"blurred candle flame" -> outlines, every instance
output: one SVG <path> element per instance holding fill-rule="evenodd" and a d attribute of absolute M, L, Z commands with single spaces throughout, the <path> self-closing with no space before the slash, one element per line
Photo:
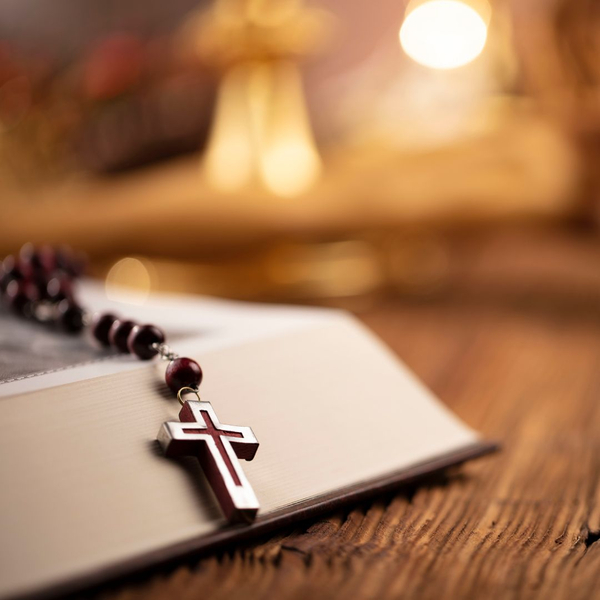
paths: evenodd
<path fill-rule="evenodd" d="M 304 100 L 300 76 L 294 64 L 281 61 L 274 64 L 256 63 L 243 64 L 233 68 L 225 75 L 221 85 L 213 129 L 204 164 L 207 179 L 214 188 L 223 192 L 239 191 L 257 182 L 274 194 L 281 197 L 293 197 L 307 190 L 319 176 L 321 168 L 320 158 L 314 141 Z"/>
<path fill-rule="evenodd" d="M 244 91 L 246 80 L 245 68 L 239 67 L 231 70 L 223 77 L 219 93 L 210 140 L 204 163 L 206 176 L 210 185 L 221 192 L 233 192 L 242 188 L 248 183 L 252 176 L 253 166 L 253 158 L 252 139 L 250 133 L 249 112 Z"/>
<path fill-rule="evenodd" d="M 465 2 L 457 0 L 428 0 L 424 2 L 410 2 L 406 11 L 406 16 L 399 33 L 400 43 L 406 54 L 418 63 L 436 69 L 453 69 L 467 64 L 479 56 L 485 47 L 487 36 L 487 23 L 489 19 L 489 5 L 483 0 L 476 2 Z"/>

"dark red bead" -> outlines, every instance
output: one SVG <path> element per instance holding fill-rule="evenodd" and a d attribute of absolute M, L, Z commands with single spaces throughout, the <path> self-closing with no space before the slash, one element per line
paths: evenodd
<path fill-rule="evenodd" d="M 74 252 L 69 246 L 62 246 L 54 250 L 55 268 L 72 277 L 78 278 L 86 272 L 88 263 L 88 258 L 86 254 L 82 252 Z"/>
<path fill-rule="evenodd" d="M 58 313 L 58 323 L 63 330 L 69 333 L 79 333 L 84 327 L 84 312 L 82 308 L 69 300 L 65 299 L 60 302 L 57 309 Z"/>
<path fill-rule="evenodd" d="M 49 298 L 47 290 L 48 280 L 47 274 L 42 271 L 36 271 L 30 279 L 29 279 L 36 289 L 38 294 L 39 298 L 43 300 L 48 300 Z"/>
<path fill-rule="evenodd" d="M 35 246 L 30 242 L 26 242 L 21 248 L 19 252 L 19 258 L 25 261 L 29 261 L 31 257 L 35 254 Z"/>
<path fill-rule="evenodd" d="M 72 250 L 67 246 L 61 246 L 55 250 L 55 254 L 56 268 L 61 271 L 65 273 L 71 274 L 72 266 L 71 268 L 72 254 Z"/>
<path fill-rule="evenodd" d="M 8 255 L 2 262 L 1 268 L 0 291 L 4 293 L 10 282 L 14 280 L 22 280 L 25 278 L 23 272 L 19 266 L 17 261 L 13 255 Z"/>
<path fill-rule="evenodd" d="M 128 320 L 120 321 L 122 320 L 116 320 L 111 327 L 109 334 L 109 340 L 111 345 L 124 353 L 128 353 L 129 349 L 127 344 L 129 335 L 136 324 L 134 321 Z"/>
<path fill-rule="evenodd" d="M 117 316 L 109 313 L 98 313 L 93 317 L 92 328 L 92 334 L 97 341 L 104 346 L 110 346 L 109 333 L 113 323 L 117 320 Z"/>
<path fill-rule="evenodd" d="M 8 255 L 2 262 L 2 269 L 4 273 L 11 276 L 15 279 L 23 279 L 24 277 L 22 272 L 18 265 L 18 263 L 14 256 Z"/>
<path fill-rule="evenodd" d="M 65 299 L 72 299 L 72 284 L 70 279 L 63 274 L 55 273 L 46 284 L 46 294 L 49 299 L 54 302 L 59 302 Z"/>
<path fill-rule="evenodd" d="M 11 281 L 15 281 L 15 279 L 12 275 L 3 272 L 0 276 L 0 291 L 1 293 L 5 293 L 8 286 Z"/>
<path fill-rule="evenodd" d="M 31 313 L 31 303 L 36 301 L 38 299 L 36 288 L 29 282 L 22 280 L 13 280 L 6 286 L 5 297 L 6 301 L 11 310 L 18 314 L 25 316 L 29 316 Z"/>
<path fill-rule="evenodd" d="M 56 268 L 56 254 L 55 249 L 51 246 L 46 244 L 42 246 L 37 250 L 38 256 L 41 266 L 45 273 L 52 273 Z"/>
<path fill-rule="evenodd" d="M 36 302 L 40 300 L 40 295 L 38 287 L 36 283 L 29 280 L 25 280 L 21 282 L 24 288 L 26 294 L 30 302 Z"/>
<path fill-rule="evenodd" d="M 158 354 L 158 350 L 152 347 L 155 344 L 159 344 L 165 341 L 164 333 L 158 328 L 152 325 L 138 325 L 133 328 L 128 337 L 128 350 L 142 360 L 147 360 L 152 358 Z"/>
<path fill-rule="evenodd" d="M 24 271 L 29 275 L 52 270 L 55 264 L 54 250 L 49 246 L 44 246 L 38 249 L 32 243 L 26 243 L 21 249 L 19 255 L 19 264 Z"/>
<path fill-rule="evenodd" d="M 8 307 L 15 312 L 20 314 L 28 300 L 24 290 L 24 286 L 22 282 L 16 280 L 12 280 L 7 283 L 5 291 L 5 300 Z"/>
<path fill-rule="evenodd" d="M 165 377 L 168 386 L 175 394 L 185 387 L 197 388 L 200 384 L 202 380 L 203 374 L 201 367 L 196 361 L 188 358 L 178 358 L 170 362 L 166 370 Z"/>

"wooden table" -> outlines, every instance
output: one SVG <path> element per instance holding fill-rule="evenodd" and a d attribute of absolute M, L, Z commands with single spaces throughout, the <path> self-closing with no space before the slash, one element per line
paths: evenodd
<path fill-rule="evenodd" d="M 386 301 L 361 316 L 460 417 L 488 437 L 502 442 L 503 452 L 464 466 L 457 472 L 301 526 L 254 545 L 188 562 L 103 592 L 113 598 L 237 598 L 241 599 L 368 598 L 548 597 L 589 598 L 600 595 L 600 337 L 600 243 L 588 235 L 548 233 L 536 238 L 527 234 L 483 251 L 462 274 L 461 289 L 428 302 Z M 475 272 L 496 273 L 489 281 L 503 281 L 501 264 L 516 276 L 503 287 L 491 289 Z"/>

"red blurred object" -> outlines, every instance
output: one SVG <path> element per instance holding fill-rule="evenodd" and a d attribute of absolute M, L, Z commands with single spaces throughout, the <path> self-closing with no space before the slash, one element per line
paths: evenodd
<path fill-rule="evenodd" d="M 100 100 L 113 98 L 134 88 L 140 81 L 142 76 L 145 51 L 143 42 L 139 37 L 128 33 L 115 33 L 105 38 L 93 47 L 84 65 L 83 80 L 83 93 L 88 99 Z"/>

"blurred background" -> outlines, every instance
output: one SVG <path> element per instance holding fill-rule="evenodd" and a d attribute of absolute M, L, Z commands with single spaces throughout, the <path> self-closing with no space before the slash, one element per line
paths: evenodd
<path fill-rule="evenodd" d="M 106 280 L 107 291 L 118 299 L 120 285 L 136 287 L 141 302 L 153 290 L 201 293 L 241 299 L 332 304 L 362 310 L 385 298 L 426 300 L 470 297 L 478 302 L 580 302 L 595 306 L 600 298 L 600 4 L 592 0 L 388 0 L 371 3 L 354 0 L 119 0 L 4 0 L 0 4 L 0 252 L 14 252 L 25 242 L 69 245 L 88 253 L 91 273 Z"/>

